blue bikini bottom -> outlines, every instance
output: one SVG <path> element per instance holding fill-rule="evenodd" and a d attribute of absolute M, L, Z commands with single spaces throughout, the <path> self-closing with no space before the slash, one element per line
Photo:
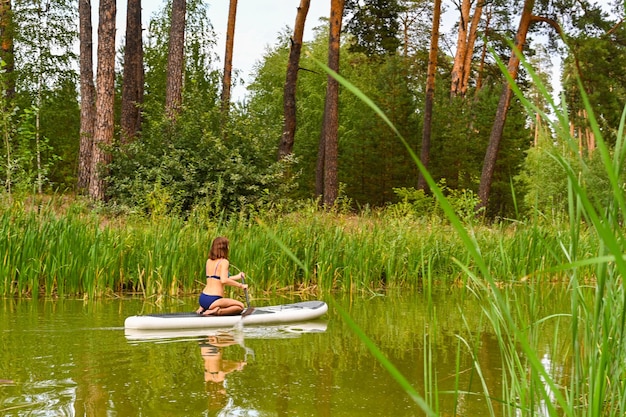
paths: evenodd
<path fill-rule="evenodd" d="M 201 293 L 199 297 L 199 303 L 201 307 L 205 309 L 209 309 L 212 304 L 216 301 L 224 297 L 216 295 L 210 295 L 203 293 Z"/>

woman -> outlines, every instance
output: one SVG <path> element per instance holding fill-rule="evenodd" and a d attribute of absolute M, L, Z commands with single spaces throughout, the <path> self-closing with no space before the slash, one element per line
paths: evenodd
<path fill-rule="evenodd" d="M 229 276 L 229 262 L 228 258 L 229 250 L 229 243 L 227 238 L 223 237 L 216 237 L 212 243 L 210 253 L 206 263 L 206 284 L 202 292 L 199 297 L 199 302 L 200 306 L 196 313 L 204 315 L 236 315 L 241 313 L 244 309 L 244 304 L 237 300 L 229 298 L 224 298 L 224 286 L 228 285 L 238 287 L 246 290 L 249 286 L 238 281 L 246 278 L 243 272 L 233 276 Z"/>

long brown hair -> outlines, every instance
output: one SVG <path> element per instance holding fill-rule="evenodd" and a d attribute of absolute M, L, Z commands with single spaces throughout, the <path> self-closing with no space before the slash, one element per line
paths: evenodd
<path fill-rule="evenodd" d="M 225 237 L 216 237 L 213 241 L 209 255 L 209 259 L 213 260 L 222 258 L 224 259 L 228 259 L 229 251 L 229 240 Z"/>

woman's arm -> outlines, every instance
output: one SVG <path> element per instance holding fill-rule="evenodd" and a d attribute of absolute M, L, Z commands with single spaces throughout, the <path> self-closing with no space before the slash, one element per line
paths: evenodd
<path fill-rule="evenodd" d="M 242 272 L 240 272 L 240 273 L 233 276 L 228 277 L 233 280 L 238 280 L 236 281 L 243 279 L 241 278 L 245 278 L 245 274 Z"/>
<path fill-rule="evenodd" d="M 238 274 L 233 276 L 228 276 L 229 263 L 226 259 L 220 266 L 220 280 L 223 285 L 227 285 L 236 287 L 241 288 L 248 288 L 248 285 L 237 282 L 246 276 L 242 271 Z"/>
<path fill-rule="evenodd" d="M 227 278 L 227 281 L 223 281 L 226 285 L 230 285 L 236 287 L 244 289 L 245 289 L 249 288 L 247 284 L 240 283 L 239 280 L 240 280 L 245 277 L 245 274 L 242 272 L 234 276 Z"/>
<path fill-rule="evenodd" d="M 222 282 L 226 285 L 228 285 L 244 289 L 248 288 L 248 286 L 247 284 L 243 284 L 234 279 L 230 278 L 227 278 L 227 280 L 222 280 Z"/>

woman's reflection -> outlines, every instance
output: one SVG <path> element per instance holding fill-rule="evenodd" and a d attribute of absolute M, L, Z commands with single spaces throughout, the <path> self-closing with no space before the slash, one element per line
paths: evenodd
<path fill-rule="evenodd" d="M 226 375 L 234 371 L 239 371 L 243 369 L 247 363 L 246 361 L 236 361 L 223 359 L 223 348 L 238 343 L 230 333 L 225 335 L 209 336 L 200 343 L 201 350 L 201 354 L 204 360 L 205 378 L 206 382 L 222 383 L 225 379 Z"/>
<path fill-rule="evenodd" d="M 228 402 L 228 396 L 224 384 L 227 375 L 234 371 L 241 371 L 247 363 L 246 361 L 236 361 L 227 359 L 223 359 L 223 350 L 224 348 L 238 343 L 232 335 L 228 334 L 222 334 L 220 335 L 208 336 L 200 342 L 201 355 L 204 361 L 204 375 L 207 391 L 210 397 L 210 410 L 215 411 L 220 410 L 227 406 Z"/>

